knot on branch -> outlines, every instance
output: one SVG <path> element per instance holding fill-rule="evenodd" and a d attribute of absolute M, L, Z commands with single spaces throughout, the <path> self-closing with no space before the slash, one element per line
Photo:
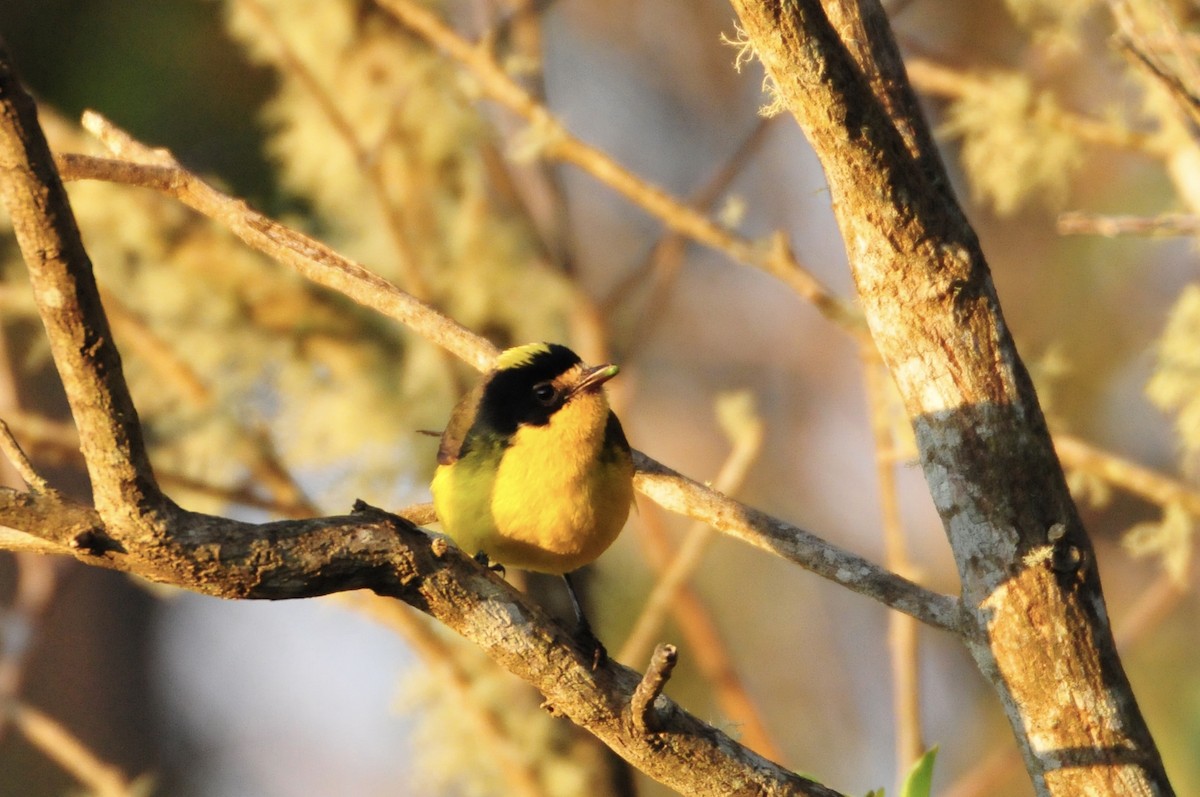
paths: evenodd
<path fill-rule="evenodd" d="M 677 661 L 677 651 L 676 646 L 661 642 L 656 648 L 652 656 L 647 670 L 631 697 L 631 713 L 634 726 L 640 733 L 647 735 L 658 732 L 662 726 L 662 718 L 654 709 L 654 703 L 663 691 Z"/>

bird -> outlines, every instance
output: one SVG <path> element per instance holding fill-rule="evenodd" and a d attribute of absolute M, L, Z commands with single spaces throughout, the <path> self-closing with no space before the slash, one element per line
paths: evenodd
<path fill-rule="evenodd" d="M 624 526 L 633 502 L 633 463 L 631 449 L 619 420 L 609 405 L 603 386 L 620 371 L 616 364 L 587 366 L 575 352 L 562 344 L 541 342 L 512 347 L 502 352 L 489 372 L 458 402 L 441 437 L 431 489 L 436 515 L 444 532 L 465 552 L 488 564 L 559 575 L 564 577 L 582 633 L 594 640 L 569 574 L 596 559 L 614 542 Z"/>

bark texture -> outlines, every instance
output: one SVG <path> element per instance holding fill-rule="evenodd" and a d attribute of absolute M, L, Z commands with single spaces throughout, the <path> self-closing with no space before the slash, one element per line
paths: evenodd
<path fill-rule="evenodd" d="M 870 331 L 900 390 L 916 432 L 925 474 L 955 555 L 962 582 L 964 620 L 960 631 L 977 664 L 1001 698 L 1039 795 L 1164 795 L 1173 794 L 1114 647 L 1092 548 L 1069 493 L 1030 380 L 1008 332 L 980 245 L 953 195 L 911 91 L 882 9 L 876 1 L 732 0 L 744 28 L 783 103 L 799 123 L 821 161 Z"/>
<path fill-rule="evenodd" d="M 519 592 L 442 540 L 433 539 L 405 520 L 368 508 L 350 516 L 251 524 L 181 510 L 162 494 L 154 479 L 87 256 L 31 100 L 17 80 L 4 44 L 0 41 L 0 187 L 33 281 L 37 302 L 79 431 L 96 501 L 96 509 L 79 506 L 48 490 L 21 492 L 0 488 L 0 540 L 7 547 L 64 555 L 210 595 L 239 599 L 302 598 L 362 587 L 406 602 L 480 645 L 499 664 L 541 690 L 551 708 L 587 729 L 635 767 L 682 793 L 698 795 L 797 795 L 837 797 L 838 793 L 764 759 L 661 695 L 641 700 L 636 713 L 631 707 L 640 676 L 608 658 L 595 663 L 592 644 L 578 640 Z M 660 669 L 654 678 L 660 691 L 667 675 Z"/>

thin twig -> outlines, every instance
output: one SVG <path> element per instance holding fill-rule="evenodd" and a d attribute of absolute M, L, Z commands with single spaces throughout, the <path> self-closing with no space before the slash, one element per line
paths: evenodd
<path fill-rule="evenodd" d="M 468 69 L 476 79 L 485 94 L 526 119 L 542 144 L 541 154 L 573 164 L 616 191 L 676 231 L 725 254 L 735 261 L 754 266 L 774 275 L 815 306 L 821 314 L 858 339 L 865 340 L 869 337 L 860 313 L 851 305 L 832 293 L 798 262 L 783 239 L 775 236 L 766 245 L 748 240 L 734 233 L 618 164 L 604 152 L 575 138 L 549 111 L 509 76 L 484 48 L 471 44 L 447 26 L 430 9 L 410 0 L 380 0 L 380 4 L 404 24 Z"/>
<path fill-rule="evenodd" d="M 413 329 L 480 370 L 487 370 L 497 353 L 496 347 L 387 281 L 309 237 L 285 227 L 220 192 L 183 168 L 69 154 L 56 159 L 66 179 L 98 179 L 156 189 L 175 197 L 188 206 L 224 224 L 251 247 L 265 253 L 314 282 L 342 294 Z M 957 626 L 960 608 L 956 598 L 931 592 L 790 524 L 733 501 L 638 453 L 637 488 L 668 509 L 710 523 L 725 533 L 798 563 L 818 574 L 914 616 L 935 627 L 953 631 Z M 146 152 L 161 159 L 162 154 L 135 142 L 91 111 L 85 117 L 85 123 L 121 154 L 137 157 Z"/>
<path fill-rule="evenodd" d="M 650 340 L 655 325 L 667 315 L 661 310 L 667 302 L 687 249 L 688 238 L 678 233 L 667 231 L 655 242 L 641 264 L 621 279 L 600 304 L 605 314 L 612 314 L 632 294 L 636 286 L 652 275 L 655 279 L 644 305 L 647 308 L 657 308 L 656 312 L 644 312 L 636 315 L 632 330 L 625 336 L 629 342 L 625 351 L 626 361 Z M 708 213 L 760 148 L 775 117 L 760 117 L 750 131 L 711 178 L 694 193 L 688 202 L 699 212 Z"/>
<path fill-rule="evenodd" d="M 933 627 L 957 633 L 961 608 L 958 598 L 928 590 L 861 557 L 838 548 L 805 530 L 729 498 L 691 480 L 635 451 L 635 487 L 665 509 L 711 524 L 730 536 L 796 563 L 823 577 L 911 616 Z"/>
<path fill-rule="evenodd" d="M 1162 507 L 1177 503 L 1191 514 L 1200 518 L 1200 492 L 1178 480 L 1127 459 L 1098 448 L 1074 436 L 1058 433 L 1053 438 L 1056 451 L 1065 468 L 1085 470 L 1120 488 Z"/>
<path fill-rule="evenodd" d="M 648 668 L 633 693 L 631 701 L 631 713 L 635 729 L 644 734 L 656 733 L 662 727 L 658 717 L 654 710 L 654 703 L 661 694 L 677 662 L 677 651 L 675 646 L 664 643 L 657 646 L 650 660 Z"/>
<path fill-rule="evenodd" d="M 536 771 L 505 726 L 504 720 L 473 692 L 471 675 L 444 641 L 431 631 L 427 620 L 402 603 L 361 591 L 334 594 L 331 599 L 380 623 L 404 638 L 429 667 L 436 669 L 444 678 L 465 716 L 469 718 L 485 744 L 495 753 L 499 769 L 506 779 L 506 793 L 526 797 L 541 797 L 546 793 L 540 782 Z"/>
<path fill-rule="evenodd" d="M 686 532 L 682 543 L 669 563 L 664 564 L 654 563 L 658 571 L 656 583 L 643 604 L 641 612 L 618 654 L 618 660 L 629 662 L 642 660 L 651 648 L 664 623 L 667 614 L 681 586 L 686 583 L 698 566 L 713 537 L 714 527 L 704 523 L 693 523 Z M 755 416 L 750 422 L 742 424 L 732 439 L 733 447 L 712 484 L 712 489 L 726 495 L 734 494 L 741 485 L 759 453 L 764 435 L 762 421 Z"/>
<path fill-rule="evenodd" d="M 684 582 L 677 590 L 671 608 L 672 615 L 683 636 L 692 661 L 712 690 L 716 702 L 724 716 L 741 731 L 741 740 L 745 745 L 772 760 L 782 760 L 785 754 L 769 729 L 760 707 L 751 695 L 737 668 L 727 642 L 723 637 L 709 608 L 696 589 Z M 663 511 L 656 504 L 648 503 L 638 513 L 640 537 L 644 543 L 644 552 L 652 567 L 659 570 L 667 566 L 673 552 L 662 521 Z"/>
<path fill-rule="evenodd" d="M 951 99 L 957 99 L 991 90 L 987 78 L 977 73 L 962 70 L 922 57 L 905 58 L 905 68 L 914 87 L 929 95 Z M 1119 149 L 1147 152 L 1154 152 L 1156 145 L 1152 137 L 1106 120 L 1064 109 L 1057 118 L 1058 122 L 1068 129 L 1084 142 Z"/>
<path fill-rule="evenodd" d="M 1192 237 L 1200 233 L 1200 217 L 1192 214 L 1166 213 L 1150 217 L 1126 215 L 1106 215 L 1075 211 L 1061 213 L 1057 218 L 1056 230 L 1061 235 L 1097 235 L 1111 238 L 1125 235 L 1163 237 Z"/>
<path fill-rule="evenodd" d="M 890 410 L 890 379 L 873 350 L 863 350 L 861 360 L 863 368 L 874 443 L 874 451 L 880 502 L 886 566 L 894 572 L 910 576 L 915 571 L 908 555 L 906 536 L 899 506 L 895 469 L 893 414 Z M 924 752 L 920 707 L 918 629 L 914 618 L 892 612 L 888 617 L 888 646 L 893 685 L 893 719 L 895 726 L 896 783 L 901 785 L 913 765 Z"/>
<path fill-rule="evenodd" d="M 77 781 L 100 797 L 131 797 L 135 793 L 130 783 L 119 768 L 114 765 L 104 761 L 59 722 L 43 712 L 23 703 L 10 703 L 7 712 L 13 723 L 31 744 L 73 776 Z"/>
<path fill-rule="evenodd" d="M 38 492 L 46 492 L 52 489 L 46 480 L 36 472 L 32 464 L 13 435 L 8 425 L 4 420 L 0 420 L 0 449 L 25 483 L 32 489 Z"/>
<path fill-rule="evenodd" d="M 151 188 L 167 193 L 198 212 L 222 223 L 247 244 L 295 270 L 306 278 L 421 332 L 423 337 L 436 343 L 480 370 L 487 370 L 498 352 L 491 344 L 384 279 L 306 235 L 287 228 L 217 190 L 181 167 L 67 154 L 56 159 L 66 180 L 96 179 Z M 107 133 L 116 129 L 106 124 L 100 126 L 98 115 L 88 114 L 84 122 L 107 132 L 101 140 L 111 143 Z M 130 157 L 122 149 L 117 148 L 122 157 Z"/>

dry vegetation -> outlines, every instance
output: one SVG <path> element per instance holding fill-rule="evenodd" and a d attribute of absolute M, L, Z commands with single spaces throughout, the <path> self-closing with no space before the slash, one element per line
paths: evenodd
<path fill-rule="evenodd" d="M 776 36 L 758 3 L 690 4 L 459 3 L 445 9 L 410 0 L 225 0 L 227 31 L 276 82 L 259 120 L 289 215 L 273 221 L 97 113 L 77 125 L 43 101 L 39 118 L 66 181 L 161 494 L 113 475 L 66 376 L 75 426 L 49 373 L 64 357 L 41 329 L 46 292 L 36 300 L 7 216 L 0 245 L 0 405 L 15 490 L 68 496 L 34 520 L 5 503 L 0 682 L 0 745 L 20 735 L 33 750 L 96 795 L 152 792 L 159 767 L 192 784 L 186 762 L 131 757 L 40 711 L 25 684 L 77 558 L 225 598 L 321 595 L 401 636 L 423 664 L 403 669 L 395 716 L 410 723 L 413 755 L 397 755 L 412 794 L 627 795 L 631 776 L 577 721 L 652 778 L 695 794 L 760 789 L 819 794 L 797 771 L 848 794 L 897 782 L 930 745 L 941 745 L 935 793 L 957 797 L 1030 793 L 1065 794 L 1106 766 L 1127 794 L 1170 794 L 1109 638 L 1108 620 L 1176 790 L 1197 790 L 1194 531 L 1200 512 L 1200 302 L 1191 247 L 1140 236 L 1195 236 L 1200 215 L 1200 38 L 1190 4 L 1152 0 L 886 5 L 911 83 L 931 116 L 936 142 L 912 115 L 905 80 L 879 52 L 835 52 L 881 100 L 839 137 L 818 85 L 787 60 L 819 36 Z M 373 516 L 341 518 L 358 496 L 423 522 L 434 447 L 414 430 L 440 428 L 461 389 L 502 345 L 539 339 L 567 341 L 589 361 L 620 361 L 615 401 L 641 455 L 639 508 L 618 547 L 600 561 L 594 592 L 603 637 L 619 663 L 644 670 L 658 640 L 677 641 L 681 667 L 666 689 L 683 705 L 628 711 L 639 677 L 618 665 L 595 672 L 533 602 Z M 962 483 L 1010 487 L 1012 542 L 1002 578 L 977 567 L 959 500 L 930 470 L 972 458 L 983 461 Z M 1016 573 L 1081 573 L 1059 624 L 1051 607 L 1038 624 L 995 597 Z M 1111 693 L 1121 721 L 1073 746 L 1035 705 Z M 1036 635 L 1097 633 L 1097 690 L 1047 697 L 1045 661 L 1087 660 L 1088 645 L 1057 647 Z M 847 42 L 879 41 L 874 6 L 827 2 L 830 30 Z M 1006 445 L 940 455 L 952 429 L 1000 430 Z M 961 344 L 997 369 L 955 372 L 935 358 Z M 954 168 L 981 244 L 958 211 L 938 157 Z M 396 571 L 377 581 L 325 567 L 357 560 Z M 904 200 L 857 195 L 887 170 L 886 190 L 920 186 Z M 1039 389 L 1040 410 L 999 310 L 1001 303 Z M 237 547 L 217 566 L 189 570 L 209 545 Z M 69 482 L 88 467 L 98 514 Z M 116 553 L 74 533 L 85 526 L 126 547 Z M 925 296 L 918 259 L 943 258 Z M 279 547 L 269 554 L 238 537 L 265 531 Z M 98 369 L 96 390 L 121 392 L 120 375 Z M 1095 755 L 1057 768 L 1060 745 Z M 883 237 L 904 255 L 886 263 L 873 254 Z M 824 166 L 824 178 L 794 131 L 797 120 Z M 138 471 L 138 440 L 113 446 Z M 1097 597 L 1096 557 L 1104 570 L 1108 614 Z M 931 505 L 917 462 L 940 489 Z M 872 144 L 886 156 L 855 173 Z M 507 617 L 471 615 L 478 606 L 504 607 Z M 119 442 L 127 417 L 108 418 Z M 910 283 L 886 281 L 912 267 Z"/>

